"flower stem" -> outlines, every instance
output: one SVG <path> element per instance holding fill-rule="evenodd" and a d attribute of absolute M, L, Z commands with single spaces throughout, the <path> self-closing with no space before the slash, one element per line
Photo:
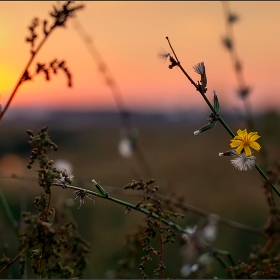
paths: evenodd
<path fill-rule="evenodd" d="M 211 213 L 205 210 L 184 202 L 184 203 L 180 202 L 180 201 L 175 199 L 171 199 L 165 195 L 157 194 L 156 197 L 164 201 L 168 201 L 174 204 L 174 206 L 178 207 L 185 211 L 189 211 L 206 217 L 211 214 Z M 247 232 L 261 236 L 261 230 L 247 225 L 236 222 L 226 218 L 220 217 L 219 222 L 223 224 L 239 230 L 247 231 Z M 110 192 L 117 194 L 136 196 L 142 196 L 141 194 L 134 191 L 125 190 L 118 188 L 108 186 L 107 189 Z M 11 176 L 0 176 L 0 179 L 13 179 L 26 181 L 31 182 L 37 182 L 37 179 L 32 177 L 24 176 L 19 176 L 14 174 Z"/>
<path fill-rule="evenodd" d="M 125 206 L 127 208 L 133 209 L 144 214 L 149 215 L 153 218 L 154 218 L 167 225 L 173 228 L 180 233 L 188 234 L 182 227 L 172 222 L 158 216 L 158 215 L 151 212 L 143 208 L 137 207 L 134 205 L 125 201 L 112 197 L 108 196 L 110 195 L 104 196 L 99 193 L 86 189 L 70 185 L 66 185 L 62 185 L 58 183 L 53 183 L 54 186 L 64 187 L 66 186 L 67 189 L 70 189 L 82 191 L 85 193 L 93 195 L 97 197 L 109 200 L 121 205 Z M 214 254 L 214 256 L 218 255 L 227 256 L 230 260 L 233 265 L 234 263 L 231 254 L 227 251 L 218 250 L 218 249 L 210 247 L 207 243 L 203 244 L 208 248 L 210 248 Z"/>
<path fill-rule="evenodd" d="M 179 61 L 177 61 L 178 63 L 178 65 L 177 65 L 188 79 L 195 87 L 198 91 L 199 89 L 197 85 L 193 80 L 187 73 L 181 65 Z"/>
<path fill-rule="evenodd" d="M 271 187 L 276 193 L 278 196 L 279 197 L 280 197 L 280 193 L 279 191 L 269 179 L 263 171 L 258 165 L 259 164 L 255 163 L 255 167 L 264 179 L 268 182 Z M 234 134 L 231 130 L 220 116 L 219 116 L 218 120 L 222 125 L 234 139 L 235 136 Z M 215 114 L 215 110 L 214 108 L 208 99 L 205 95 L 206 94 L 201 93 L 202 96 L 214 114 Z M 181 67 L 180 65 L 179 67 Z"/>
<path fill-rule="evenodd" d="M 51 188 L 50 190 L 49 197 L 47 207 L 46 205 L 45 214 L 46 222 L 48 222 L 48 218 L 50 207 L 52 196 Z"/>
<path fill-rule="evenodd" d="M 231 136 L 234 138 L 235 136 L 231 129 L 230 129 L 220 115 L 219 117 L 218 115 L 218 120 Z M 216 111 L 208 99 L 205 94 L 201 93 L 202 96 L 205 101 L 211 110 L 216 116 L 217 114 L 217 112 Z"/>
<path fill-rule="evenodd" d="M 137 207 L 134 205 L 125 201 L 109 196 L 104 196 L 99 193 L 86 189 L 70 185 L 66 185 L 67 189 L 70 189 L 82 191 L 88 194 L 90 194 L 94 196 L 112 201 L 118 204 L 120 204 L 128 208 L 133 209 L 137 211 L 141 212 L 147 215 L 148 213 L 152 217 L 156 219 L 161 219 L 161 221 L 165 224 L 174 228 L 178 231 L 182 233 L 185 233 L 185 230 L 181 227 L 178 225 L 174 224 L 174 223 L 163 218 L 160 218 L 158 215 L 151 212 L 143 208 Z M 58 183 L 53 183 L 54 186 L 57 186 L 62 187 L 62 185 Z"/>
<path fill-rule="evenodd" d="M 194 83 L 194 82 L 181 65 L 179 62 L 178 65 L 177 65 L 188 79 L 196 88 L 200 93 L 203 98 L 211 110 L 218 118 L 218 120 L 221 124 L 234 139 L 235 135 L 222 118 L 219 116 L 214 108 L 211 103 L 203 92 L 198 85 Z M 271 187 L 276 193 L 278 196 L 279 197 L 280 197 L 280 193 L 279 191 L 269 179 L 260 167 L 255 162 L 255 167 L 264 179 L 268 182 Z M 168 36 L 167 39 L 172 50 L 175 56 L 175 53 L 169 41 Z M 177 57 L 176 55 L 176 58 L 178 61 Z"/>
<path fill-rule="evenodd" d="M 51 33 L 53 29 L 52 27 L 49 32 L 45 36 L 38 46 L 36 50 L 37 51 L 34 51 L 26 65 L 24 69 L 23 73 L 20 77 L 16 85 L 7 102 L 2 111 L 1 113 L 0 111 L 0 124 L 3 117 L 4 115 L 8 109 L 19 87 L 22 83 L 23 82 L 23 78 L 26 72 L 33 61 L 36 55 L 42 47 Z"/>
<path fill-rule="evenodd" d="M 215 109 L 214 108 L 211 103 L 203 92 L 200 92 L 199 88 L 191 78 L 180 64 L 178 66 L 181 70 L 200 93 L 203 98 L 211 110 L 214 114 L 215 115 L 217 115 L 217 113 Z M 234 139 L 234 134 L 224 121 L 220 116 L 218 116 L 218 120 L 222 125 L 228 132 Z"/>
<path fill-rule="evenodd" d="M 279 197 L 280 197 L 280 193 L 279 191 L 269 179 L 263 171 L 258 165 L 259 164 L 255 163 L 255 167 L 264 179 L 268 182 L 271 187 L 275 192 L 278 196 Z"/>
<path fill-rule="evenodd" d="M 152 218 L 158 219 L 160 218 L 162 222 L 167 225 L 173 227 L 178 231 L 182 233 L 186 233 L 185 232 L 179 225 L 174 224 L 174 223 L 163 218 L 161 218 L 158 215 L 151 212 L 143 208 L 136 207 L 135 205 L 129 203 L 122 200 L 117 199 L 110 196 L 102 196 L 101 194 L 94 192 L 93 191 L 77 187 L 76 186 L 66 185 L 67 188 L 75 190 L 79 190 L 92 195 L 105 199 L 110 200 L 118 204 L 120 204 L 128 208 L 133 209 L 142 213 L 151 215 Z M 61 184 L 53 183 L 53 185 L 57 186 L 61 186 Z"/>

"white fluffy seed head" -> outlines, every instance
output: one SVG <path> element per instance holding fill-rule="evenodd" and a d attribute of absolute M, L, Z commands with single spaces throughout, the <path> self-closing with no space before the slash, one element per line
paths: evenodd
<path fill-rule="evenodd" d="M 246 171 L 248 168 L 250 171 L 255 164 L 255 156 L 246 156 L 244 152 L 243 151 L 240 155 L 236 155 L 232 160 L 231 158 L 231 163 L 234 167 L 240 171 Z"/>

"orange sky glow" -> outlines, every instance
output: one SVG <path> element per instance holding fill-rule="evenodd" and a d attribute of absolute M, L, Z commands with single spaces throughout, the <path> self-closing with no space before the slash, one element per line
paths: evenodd
<path fill-rule="evenodd" d="M 228 52 L 221 43 L 221 39 L 225 34 L 225 18 L 221 2 L 161 1 L 129 1 L 125 2 L 115 1 L 80 2 L 85 4 L 85 8 L 77 12 L 77 19 L 89 35 L 104 59 L 120 88 L 126 105 L 130 109 L 144 109 L 162 111 L 190 110 L 194 108 L 207 109 L 206 105 L 201 97 L 178 68 L 168 69 L 168 62 L 163 63 L 156 55 L 162 49 L 170 51 L 165 36 L 169 37 L 182 65 L 192 78 L 196 81 L 200 79 L 191 66 L 204 60 L 208 82 L 208 95 L 212 101 L 212 92 L 216 89 L 221 105 L 221 109 L 243 110 L 243 105 L 236 93 L 237 83 Z M 51 82 L 46 82 L 42 74 L 22 85 L 11 105 L 12 107 L 63 108 L 95 110 L 104 109 L 117 109 L 111 91 L 106 84 L 87 48 L 75 29 L 75 18 L 68 20 L 65 28 L 57 28 L 49 38 L 30 67 L 30 71 L 34 72 L 37 62 L 47 63 L 56 58 L 65 61 L 73 77 L 73 87 L 68 89 L 66 77 L 62 72 L 51 76 Z M 236 1 L 230 3 L 231 11 L 239 15 L 240 20 L 234 24 L 234 33 L 237 52 L 244 66 L 244 72 L 246 83 L 253 88 L 249 100 L 254 111 L 273 108 L 279 111 L 280 99 L 279 71 L 280 59 L 280 2 L 250 2 Z M 49 13 L 54 5 L 58 5 L 58 1 L 32 2 L 0 2 L 0 49 L 1 53 L 0 72 L 0 102 L 3 107 L 17 82 L 30 56 L 30 46 L 25 41 L 26 36 L 29 36 L 28 27 L 34 17 L 51 20 Z M 39 36 L 37 43 L 43 38 L 40 27 L 37 32 Z"/>

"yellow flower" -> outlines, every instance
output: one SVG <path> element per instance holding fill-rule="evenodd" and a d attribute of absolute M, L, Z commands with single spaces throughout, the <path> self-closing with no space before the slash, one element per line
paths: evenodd
<path fill-rule="evenodd" d="M 233 140 L 230 141 L 233 142 L 229 145 L 233 148 L 236 148 L 237 146 L 236 153 L 238 156 L 242 151 L 244 149 L 246 156 L 251 156 L 252 154 L 250 147 L 258 151 L 260 150 L 261 146 L 256 142 L 255 142 L 258 138 L 262 137 L 258 135 L 258 132 L 251 132 L 248 134 L 246 129 L 243 130 L 243 131 L 239 129 L 237 132 L 237 134 L 239 135 L 235 136 Z"/>

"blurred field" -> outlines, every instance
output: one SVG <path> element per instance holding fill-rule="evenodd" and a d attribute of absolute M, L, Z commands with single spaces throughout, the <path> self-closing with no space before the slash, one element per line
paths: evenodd
<path fill-rule="evenodd" d="M 206 123 L 207 112 L 199 115 L 185 115 L 163 116 L 155 114 L 145 115 L 139 114 L 132 116 L 139 131 L 139 142 L 161 193 L 166 194 L 175 193 L 186 198 L 186 202 L 226 218 L 261 229 L 266 221 L 268 209 L 261 185 L 263 181 L 256 170 L 241 172 L 233 168 L 228 157 L 218 157 L 218 153 L 229 150 L 230 136 L 219 124 L 211 131 L 196 136 L 192 133 Z M 29 171 L 26 167 L 30 151 L 26 130 L 31 129 L 36 131 L 47 124 L 52 140 L 60 146 L 58 152 L 51 152 L 51 156 L 54 160 L 63 159 L 70 161 L 73 166 L 74 185 L 83 187 L 85 183 L 90 183 L 94 177 L 103 187 L 110 186 L 122 189 L 124 185 L 140 178 L 147 180 L 134 158 L 124 159 L 119 154 L 117 148 L 120 137 L 120 121 L 117 113 L 77 114 L 76 113 L 55 113 L 47 118 L 35 118 L 33 122 L 23 117 L 3 121 L 1 125 L 0 150 L 0 176 L 9 176 L 13 174 L 36 177 L 35 167 Z M 74 218 L 78 225 L 80 234 L 90 242 L 92 247 L 91 257 L 85 277 L 90 278 L 112 278 L 110 271 L 116 269 L 116 260 L 125 254 L 123 247 L 125 234 L 133 231 L 144 216 L 133 211 L 127 215 L 123 207 L 100 199 L 95 199 L 96 204 L 86 199 L 85 205 L 78 210 L 79 201 L 75 201 L 75 206 L 65 206 L 66 198 L 74 198 L 72 191 L 55 188 L 53 203 L 56 208 L 63 210 L 68 219 Z M 1 188 L 6 196 L 16 218 L 20 219 L 20 210 L 36 211 L 32 204 L 32 199 L 43 191 L 36 183 L 12 179 L 0 178 Z M 250 247 L 254 244 L 263 244 L 263 238 L 228 227 L 224 225 L 219 225 L 218 236 L 214 246 L 223 250 L 229 250 L 235 260 L 241 259 L 246 261 Z M 268 162 L 273 163 L 280 154 L 279 115 L 271 112 L 255 118 L 257 130 L 262 137 L 259 142 L 266 146 Z M 166 277 L 180 277 L 179 272 L 182 264 L 179 244 L 173 246 L 167 245 L 164 258 L 167 264 Z M 16 239 L 1 208 L 0 216 L 1 222 L 1 237 L 4 242 L 9 244 L 8 252 L 12 256 L 16 255 L 17 246 Z M 201 221 L 203 217 L 187 212 L 184 219 L 177 222 L 183 226 L 192 226 Z M 242 118 L 227 116 L 224 117 L 234 132 L 246 127 Z M 138 197 L 110 193 L 110 195 L 134 203 L 138 201 Z M 214 263 L 216 277 L 226 277 L 218 264 Z M 14 268 L 7 276 L 19 277 L 18 271 Z M 256 154 L 258 163 L 262 165 L 261 154 Z"/>

